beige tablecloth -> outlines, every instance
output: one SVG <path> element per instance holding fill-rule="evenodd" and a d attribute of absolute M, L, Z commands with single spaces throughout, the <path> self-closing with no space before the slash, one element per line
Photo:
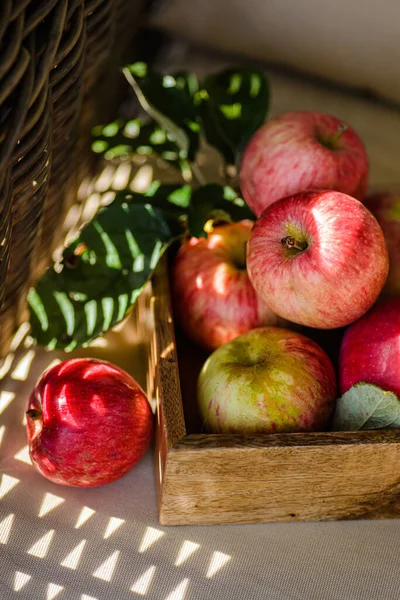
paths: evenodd
<path fill-rule="evenodd" d="M 158 524 L 151 452 L 123 479 L 104 487 L 89 490 L 59 487 L 37 474 L 29 463 L 23 419 L 28 397 L 36 379 L 52 360 L 63 358 L 61 353 L 46 353 L 23 344 L 2 366 L 0 393 L 0 600 L 132 600 L 140 597 L 150 600 L 396 600 L 400 597 L 400 520 L 184 527 L 163 527 Z M 388 109 L 275 74 L 273 78 L 274 93 L 273 112 L 296 108 L 316 108 L 333 112 L 351 120 L 365 138 L 371 158 L 373 183 L 387 184 L 399 182 L 400 115 Z M 143 362 L 129 322 L 122 330 L 109 336 L 85 354 L 110 359 L 130 371 L 143 384 Z M 192 64 L 200 71 L 210 68 L 210 61 L 177 48 L 174 55 L 177 64 Z M 211 67 L 218 68 L 219 63 L 211 61 Z"/>
<path fill-rule="evenodd" d="M 60 353 L 46 353 L 23 347 L 16 354 L 3 381 L 0 397 L 1 474 L 0 487 L 0 600 L 53 600 L 131 600 L 142 597 L 150 600 L 397 600 L 400 596 L 400 520 L 181 527 L 163 527 L 158 524 L 151 452 L 126 476 L 113 484 L 90 490 L 63 487 L 51 483 L 35 472 L 29 461 L 23 422 L 28 396 L 38 375 L 55 359 L 63 358 Z M 128 322 L 123 333 L 108 335 L 109 347 L 94 347 L 88 354 L 111 359 L 128 369 L 141 380 L 142 364 L 131 337 Z"/>

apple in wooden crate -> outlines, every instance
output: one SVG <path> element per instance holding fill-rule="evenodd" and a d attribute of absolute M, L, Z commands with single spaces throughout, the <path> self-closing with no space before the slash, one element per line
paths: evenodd
<path fill-rule="evenodd" d="M 326 429 L 333 410 L 336 398 L 336 375 L 331 361 L 323 349 L 313 341 L 300 333 L 279 327 L 266 327 L 252 330 L 221 346 L 211 354 L 204 364 L 198 379 L 198 404 L 205 428 L 214 433 L 239 433 L 243 434 L 312 431 L 321 431 Z"/>
<path fill-rule="evenodd" d="M 99 486 L 113 481 L 125 475 L 144 455 L 150 444 L 153 431 L 153 415 L 147 399 L 141 388 L 128 373 L 108 362 L 89 358 L 80 358 L 65 361 L 48 369 L 38 381 L 31 395 L 27 412 L 27 431 L 31 461 L 36 470 L 49 480 L 62 485 L 84 487 Z"/>
<path fill-rule="evenodd" d="M 400 297 L 393 297 L 379 302 L 359 320 L 349 326 L 345 332 L 340 349 L 339 366 L 340 390 L 342 394 L 348 390 L 355 384 L 361 382 L 374 384 L 387 391 L 392 391 L 400 397 Z"/>
<path fill-rule="evenodd" d="M 277 201 L 267 208 L 257 220 L 247 246 L 247 266 L 251 282 L 259 296 L 280 316 L 293 322 L 318 329 L 334 329 L 348 325 L 363 315 L 375 303 L 387 279 L 389 265 L 388 252 L 382 230 L 372 213 L 358 200 L 337 191 L 323 190 L 302 192 Z"/>
<path fill-rule="evenodd" d="M 246 267 L 246 246 L 254 223 L 248 219 L 235 223 L 218 225 L 204 238 L 192 237 L 181 246 L 175 259 L 172 274 L 172 283 L 173 299 L 176 318 L 182 329 L 191 339 L 204 348 L 211 350 L 256 326 L 283 324 L 283 319 L 279 318 L 257 295 L 249 279 Z"/>
<path fill-rule="evenodd" d="M 400 190 L 395 191 L 378 192 L 368 195 L 365 200 L 365 204 L 369 210 L 373 213 L 382 229 L 389 252 L 389 274 L 383 290 L 383 294 L 392 296 L 396 295 L 400 295 Z"/>
<path fill-rule="evenodd" d="M 308 111 L 295 111 L 286 113 L 268 121 L 256 131 L 246 146 L 241 162 L 240 175 L 241 191 L 246 202 L 257 216 L 272 203 L 283 197 L 312 188 L 333 189 L 350 195 L 360 200 L 364 199 L 368 182 L 368 158 L 363 142 L 354 130 L 338 118 L 324 113 Z"/>

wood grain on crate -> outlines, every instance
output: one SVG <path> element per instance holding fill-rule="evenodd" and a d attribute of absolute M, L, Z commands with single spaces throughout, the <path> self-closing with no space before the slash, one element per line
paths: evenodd
<path fill-rule="evenodd" d="M 218 435 L 187 432 L 186 423 L 200 423 L 194 414 L 197 410 L 195 388 L 200 356 L 185 347 L 185 357 L 176 348 L 177 336 L 174 329 L 167 270 L 167 260 L 163 259 L 139 308 L 139 322 L 144 311 L 144 302 L 152 315 L 149 324 L 152 331 L 152 340 L 148 346 L 150 395 L 157 400 L 157 438 L 155 452 L 155 470 L 158 492 L 159 520 L 163 525 L 241 523 L 395 517 L 400 515 L 400 431 L 381 431 L 309 433 L 258 435 Z M 185 390 L 182 386 L 177 360 L 184 364 L 185 371 L 192 369 L 192 373 L 187 373 Z"/>

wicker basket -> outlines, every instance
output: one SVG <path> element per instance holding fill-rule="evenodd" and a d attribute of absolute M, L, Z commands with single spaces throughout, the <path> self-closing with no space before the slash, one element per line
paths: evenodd
<path fill-rule="evenodd" d="M 0 0 L 0 292 L 0 356 L 5 354 L 14 331 L 24 317 L 26 292 L 48 263 L 67 209 L 75 197 L 78 185 L 89 163 L 87 150 L 90 128 L 96 120 L 96 92 L 101 76 L 115 64 L 137 29 L 140 13 L 146 4 L 145 0 Z M 109 95 L 113 94 L 113 86 L 109 86 Z"/>

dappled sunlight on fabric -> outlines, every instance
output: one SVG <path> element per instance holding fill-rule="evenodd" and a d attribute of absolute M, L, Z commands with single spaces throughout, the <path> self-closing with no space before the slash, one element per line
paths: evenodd
<path fill-rule="evenodd" d="M 38 517 L 41 518 L 43 517 L 53 510 L 65 501 L 65 499 L 50 493 L 46 493 L 43 499 L 39 512 Z"/>
<path fill-rule="evenodd" d="M 162 537 L 164 536 L 164 532 L 157 529 L 149 526 L 147 527 L 139 548 L 139 553 L 142 553 L 146 551 L 156 542 Z"/>
<path fill-rule="evenodd" d="M 117 518 L 115 517 L 111 517 L 107 525 L 106 531 L 105 531 L 104 535 L 104 539 L 108 539 L 111 535 L 125 523 L 124 519 Z"/>
<path fill-rule="evenodd" d="M 30 457 L 29 450 L 29 446 L 25 445 L 22 449 L 15 454 L 14 458 L 19 461 L 29 465 L 33 464 L 32 463 Z"/>
<path fill-rule="evenodd" d="M 6 517 L 0 522 L 0 543 L 3 544 L 7 544 L 10 535 L 14 520 L 15 516 L 14 513 L 10 514 Z"/>
<path fill-rule="evenodd" d="M 206 577 L 209 578 L 213 577 L 215 574 L 231 560 L 231 556 L 218 551 L 215 551 L 212 556 L 207 572 Z"/>
<path fill-rule="evenodd" d="M 120 553 L 117 549 L 111 556 L 107 559 L 94 571 L 93 576 L 102 580 L 110 582 L 112 579 Z"/>
<path fill-rule="evenodd" d="M 26 322 L 22 323 L 14 335 L 14 336 L 10 344 L 10 351 L 13 352 L 17 350 L 24 340 L 29 331 L 30 327 L 29 323 L 25 321 Z"/>
<path fill-rule="evenodd" d="M 153 564 L 138 578 L 130 589 L 134 593 L 145 596 L 149 591 L 149 589 L 155 574 L 156 568 Z"/>
<path fill-rule="evenodd" d="M 77 529 L 79 528 L 87 522 L 96 512 L 96 511 L 86 506 L 84 506 L 81 511 L 79 515 L 76 523 L 74 527 Z"/>
<path fill-rule="evenodd" d="M 64 567 L 74 570 L 78 567 L 79 562 L 84 548 L 87 540 L 82 540 L 65 558 L 60 564 Z"/>
<path fill-rule="evenodd" d="M 0 393 L 0 414 L 2 414 L 14 399 L 15 397 L 15 393 L 4 390 L 3 389 Z"/>
<path fill-rule="evenodd" d="M 0 368 L 0 380 L 3 380 L 4 378 L 9 372 L 13 364 L 15 357 L 14 353 L 10 352 L 3 360 L 3 361 Z"/>
<path fill-rule="evenodd" d="M 165 599 L 166 600 L 184 600 L 185 597 L 187 592 L 189 582 L 189 578 L 185 578 Z"/>
<path fill-rule="evenodd" d="M 54 529 L 49 531 L 33 544 L 27 551 L 27 553 L 34 556 L 38 558 L 43 558 L 47 555 L 52 540 L 55 533 Z"/>
<path fill-rule="evenodd" d="M 29 374 L 33 359 L 35 355 L 35 351 L 31 348 L 22 358 L 14 369 L 11 374 L 11 378 L 15 380 L 21 381 L 25 381 Z"/>
<path fill-rule="evenodd" d="M 192 542 L 188 540 L 185 540 L 182 545 L 177 558 L 175 562 L 175 566 L 179 566 L 187 560 L 194 552 L 200 548 L 200 545 L 196 543 Z"/>
<path fill-rule="evenodd" d="M 2 442 L 6 429 L 5 425 L 1 425 L 0 428 L 0 447 Z"/>
<path fill-rule="evenodd" d="M 14 588 L 13 586 L 14 591 L 18 592 L 28 583 L 31 578 L 31 575 L 18 571 L 16 571 L 14 581 Z"/>
<path fill-rule="evenodd" d="M 0 499 L 1 499 L 7 495 L 20 481 L 19 479 L 13 477 L 6 474 L 3 474 L 1 478 L 0 487 Z"/>
<path fill-rule="evenodd" d="M 46 600 L 54 600 L 59 593 L 64 590 L 64 587 L 57 584 L 51 583 L 49 583 L 47 589 Z"/>

